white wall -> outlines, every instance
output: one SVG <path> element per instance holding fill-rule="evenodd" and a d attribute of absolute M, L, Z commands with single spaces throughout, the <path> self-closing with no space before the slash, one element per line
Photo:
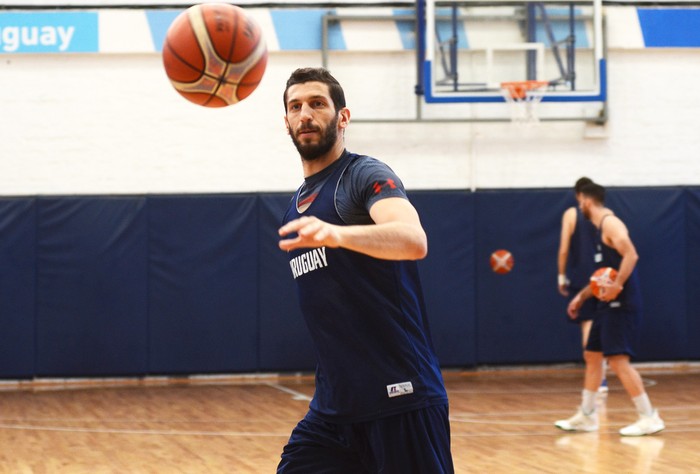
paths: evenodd
<path fill-rule="evenodd" d="M 301 180 L 299 160 L 283 126 L 282 92 L 289 73 L 298 66 L 320 65 L 320 52 L 272 52 L 266 74 L 257 91 L 243 102 L 225 109 L 208 109 L 190 104 L 172 89 L 163 71 L 159 54 L 0 55 L 0 195 L 70 194 L 206 193 L 293 190 Z M 377 53 L 342 52 L 331 55 L 329 67 L 344 85 L 351 113 L 359 120 L 350 126 L 347 137 L 348 149 L 382 158 L 400 174 L 409 189 L 544 187 L 568 187 L 580 176 L 586 174 L 607 185 L 655 185 L 700 184 L 700 138 L 697 115 L 700 105 L 700 50 L 610 50 L 608 63 L 610 119 L 605 129 L 592 131 L 603 138 L 590 138 L 583 122 L 544 123 L 526 130 L 504 123 L 365 123 L 359 119 L 410 118 L 415 114 L 415 57 L 409 52 Z M 455 107 L 428 107 L 423 112 L 428 117 L 460 116 Z"/>

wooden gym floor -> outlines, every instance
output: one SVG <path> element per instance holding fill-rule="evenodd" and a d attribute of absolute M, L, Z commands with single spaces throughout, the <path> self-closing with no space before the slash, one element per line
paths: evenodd
<path fill-rule="evenodd" d="M 77 381 L 0 382 L 0 473 L 274 473 L 282 448 L 295 424 L 304 414 L 314 386 L 311 377 L 252 376 L 211 378 Z M 457 473 L 677 473 L 700 472 L 700 370 L 695 366 L 640 368 L 651 399 L 668 426 L 662 434 L 641 438 L 621 438 L 616 430 L 637 419 L 631 404 L 616 378 L 610 379 L 610 392 L 601 402 L 601 430 L 597 433 L 569 434 L 556 430 L 553 421 L 571 416 L 579 402 L 582 369 L 531 369 L 445 373 L 451 404 L 452 448 Z"/>

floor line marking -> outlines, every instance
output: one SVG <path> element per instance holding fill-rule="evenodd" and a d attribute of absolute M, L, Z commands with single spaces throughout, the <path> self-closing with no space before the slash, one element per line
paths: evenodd
<path fill-rule="evenodd" d="M 290 433 L 260 432 L 198 431 L 164 430 L 104 429 L 99 428 L 59 427 L 18 425 L 0 424 L 0 429 L 12 430 L 45 431 L 76 433 L 118 434 L 145 435 L 178 436 L 205 436 L 248 437 L 288 437 Z"/>
<path fill-rule="evenodd" d="M 312 398 L 302 393 L 276 383 L 269 382 L 262 384 L 271 387 L 291 395 L 293 400 L 311 401 Z"/>
<path fill-rule="evenodd" d="M 592 434 L 619 434 L 619 430 L 601 430 L 594 432 L 583 433 L 573 432 L 568 432 L 554 428 L 553 430 L 545 432 L 512 432 L 490 433 L 451 433 L 452 438 L 504 437 L 524 437 L 547 436 L 563 437 L 567 436 L 582 437 Z M 694 429 L 672 429 L 667 428 L 656 434 L 643 437 L 628 437 L 620 436 L 620 439 L 652 439 L 654 438 L 663 439 L 663 433 L 695 433 L 700 432 L 700 428 Z"/>
<path fill-rule="evenodd" d="M 468 417 L 483 416 L 529 416 L 543 414 L 543 415 L 565 413 L 571 412 L 573 410 L 561 409 L 555 409 L 551 410 L 541 410 L 521 411 L 507 412 L 509 411 L 489 412 L 458 412 L 452 413 L 451 417 L 457 417 L 464 416 Z M 688 405 L 686 406 L 655 406 L 660 412 L 669 411 L 689 411 L 700 410 L 700 405 Z M 635 409 L 631 406 L 630 407 L 610 408 L 604 408 L 608 413 L 612 413 L 632 411 Z"/>

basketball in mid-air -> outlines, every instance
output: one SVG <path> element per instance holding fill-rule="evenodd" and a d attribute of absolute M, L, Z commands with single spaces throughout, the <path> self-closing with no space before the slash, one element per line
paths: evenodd
<path fill-rule="evenodd" d="M 615 281 L 617 277 L 617 271 L 611 267 L 604 267 L 596 270 L 590 278 L 590 287 L 594 296 L 599 299 L 605 295 L 606 290 L 605 285 L 609 285 Z"/>
<path fill-rule="evenodd" d="M 514 265 L 514 259 L 511 253 L 508 250 L 500 249 L 493 252 L 490 257 L 490 265 L 492 269 L 495 273 L 501 274 L 505 274 L 510 272 Z"/>
<path fill-rule="evenodd" d="M 162 54 L 165 71 L 173 86 L 183 97 L 196 104 L 208 107 L 223 107 L 235 104 L 249 96 L 259 84 L 265 71 L 268 55 L 266 44 L 259 24 L 241 8 L 230 4 L 218 3 L 206 3 L 192 6 L 177 16 L 167 31 Z"/>

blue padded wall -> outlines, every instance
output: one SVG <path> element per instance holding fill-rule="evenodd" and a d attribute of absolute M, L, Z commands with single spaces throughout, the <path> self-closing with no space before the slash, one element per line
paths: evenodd
<path fill-rule="evenodd" d="M 686 257 L 685 263 L 687 323 L 686 328 L 687 333 L 688 349 L 687 357 L 691 359 L 700 359 L 700 291 L 697 291 L 700 287 L 700 188 L 686 190 L 686 237 L 685 241 Z M 682 265 L 678 265 L 673 268 L 671 275 L 676 275 L 682 271 Z"/>
<path fill-rule="evenodd" d="M 489 364 L 540 362 L 557 362 L 581 359 L 580 330 L 566 319 L 566 300 L 558 294 L 556 281 L 557 269 L 556 265 L 562 212 L 575 203 L 570 191 L 489 191 L 476 193 L 476 280 L 474 284 L 476 288 L 478 364 Z M 499 249 L 509 250 L 514 258 L 513 270 L 507 274 L 495 274 L 489 264 L 491 252 Z"/>
<path fill-rule="evenodd" d="M 296 289 L 286 253 L 278 248 L 279 236 L 277 231 L 281 225 L 282 219 L 290 200 L 291 194 L 282 195 L 264 195 L 259 198 L 259 260 L 260 284 L 258 289 L 260 317 L 259 351 L 260 357 L 260 371 L 278 371 L 309 370 L 315 366 L 313 348 L 309 334 L 299 308 Z"/>
<path fill-rule="evenodd" d="M 34 375 L 35 342 L 34 344 L 35 312 L 35 207 L 33 199 L 0 200 L 0 377 L 24 378 Z"/>
<path fill-rule="evenodd" d="M 36 374 L 42 376 L 113 375 L 141 374 L 147 371 L 148 346 L 146 301 L 147 295 L 147 252 L 145 198 L 42 198 L 37 200 L 37 228 L 36 347 Z"/>
<path fill-rule="evenodd" d="M 4 198 L 0 200 L 0 377 L 137 375 L 266 371 L 304 371 L 314 369 L 314 350 L 299 309 L 286 254 L 278 249 L 278 228 L 291 194 L 195 196 Z M 443 366 L 564 362 L 581 360 L 579 329 L 565 315 L 566 301 L 556 291 L 556 261 L 561 213 L 574 203 L 570 190 L 497 190 L 476 192 L 444 191 L 410 193 L 429 238 L 429 256 L 419 263 L 434 344 Z M 639 263 L 645 308 L 638 360 L 700 359 L 700 293 L 694 291 L 700 280 L 700 188 L 609 188 L 608 205 L 626 222 L 641 257 Z M 490 270 L 489 255 L 500 247 L 513 252 L 516 266 L 509 275 L 497 275 Z"/>
<path fill-rule="evenodd" d="M 248 371 L 257 370 L 257 305 L 258 269 L 257 209 L 255 196 L 179 196 L 179 197 L 149 197 L 149 254 L 148 258 L 149 320 L 149 373 L 194 373 Z"/>
<path fill-rule="evenodd" d="M 459 192 L 429 193 L 410 193 L 410 198 L 419 213 L 429 241 L 428 257 L 418 263 L 433 341 L 441 364 L 447 366 L 471 366 L 476 364 L 477 360 L 475 324 L 476 318 L 473 253 L 475 249 L 473 236 L 475 231 L 475 201 L 473 193 Z"/>
<path fill-rule="evenodd" d="M 686 314 L 686 276 L 683 270 L 686 261 L 685 202 L 686 195 L 682 189 L 670 188 L 666 189 L 610 189 L 606 196 L 606 206 L 613 210 L 625 223 L 639 255 L 638 268 L 643 297 L 643 313 L 637 360 L 666 360 L 672 353 L 677 358 L 687 358 L 689 349 Z"/>

